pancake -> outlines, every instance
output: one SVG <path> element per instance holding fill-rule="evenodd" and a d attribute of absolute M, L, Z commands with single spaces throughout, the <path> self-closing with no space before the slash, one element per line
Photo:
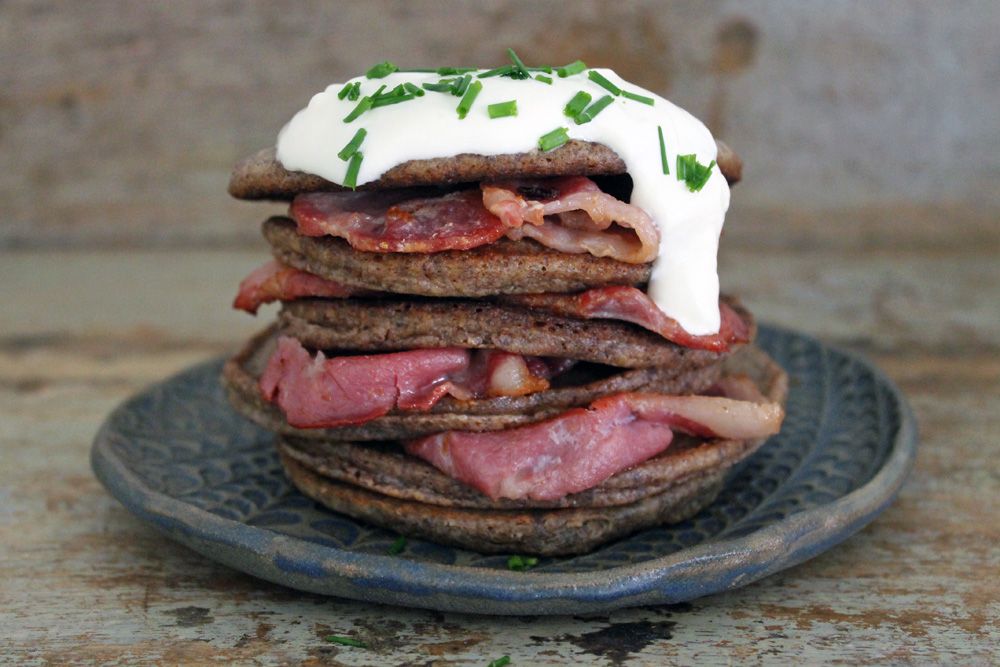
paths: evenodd
<path fill-rule="evenodd" d="M 397 445 L 315 442 L 286 438 L 279 440 L 279 450 L 287 475 L 302 492 L 333 510 L 406 534 L 484 552 L 524 552 L 545 555 L 564 555 L 587 552 L 601 543 L 653 525 L 678 522 L 691 516 L 715 500 L 727 469 L 755 451 L 765 440 L 700 440 L 680 436 L 665 452 L 609 479 L 597 487 L 553 501 L 518 500 L 492 500 L 477 491 L 450 478 L 423 461 L 406 455 Z M 750 376 L 769 400 L 784 403 L 787 393 L 787 376 L 768 355 L 755 348 L 747 348 L 726 361 L 726 372 Z"/>
<path fill-rule="evenodd" d="M 718 361 L 694 368 L 675 369 L 654 367 L 624 371 L 594 364 L 583 364 L 554 380 L 552 389 L 518 397 L 504 397 L 467 401 L 445 397 L 427 412 L 392 411 L 386 415 L 359 425 L 328 429 L 300 429 L 290 426 L 279 408 L 261 397 L 258 380 L 274 347 L 276 332 L 273 326 L 257 335 L 224 366 L 222 380 L 231 404 L 240 413 L 262 426 L 279 434 L 314 440 L 371 441 L 413 438 L 446 430 L 469 430 L 482 431 L 499 430 L 541 421 L 572 407 L 587 405 L 600 396 L 627 391 L 650 391 L 673 394 L 702 392 L 719 378 L 723 365 Z"/>
<path fill-rule="evenodd" d="M 451 157 L 406 161 L 388 170 L 379 179 L 359 186 L 358 190 L 374 190 L 427 185 L 453 184 L 521 178 L 536 178 L 567 175 L 617 175 L 626 173 L 625 163 L 613 150 L 601 144 L 576 140 L 571 140 L 559 148 L 546 152 L 533 152 L 490 156 L 464 154 Z M 263 199 L 290 200 L 298 193 L 320 191 L 344 191 L 344 187 L 310 174 L 288 171 L 277 161 L 274 148 L 268 148 L 248 157 L 238 163 L 232 172 L 228 190 L 233 197 L 248 200 Z M 717 161 L 720 170 L 730 183 L 740 181 L 743 161 L 725 144 L 719 141 Z"/>
<path fill-rule="evenodd" d="M 300 340 L 305 346 L 320 349 L 347 349 L 369 351 L 388 351 L 456 346 L 470 348 L 495 349 L 527 355 L 569 358 L 627 368 L 667 367 L 681 371 L 703 367 L 722 358 L 720 353 L 679 346 L 634 324 L 612 320 L 583 320 L 495 302 L 455 300 L 386 299 L 305 299 L 283 303 L 278 324 L 284 332 Z M 740 315 L 749 322 L 753 321 L 749 313 L 733 302 Z"/>
<path fill-rule="evenodd" d="M 288 218 L 273 217 L 263 223 L 263 234 L 272 247 L 272 254 L 283 264 L 345 284 L 380 291 L 437 297 L 478 297 L 502 294 L 581 291 L 588 288 L 615 285 L 638 285 L 649 281 L 652 264 L 631 264 L 587 254 L 571 254 L 549 249 L 529 239 L 517 241 L 506 239 L 468 250 L 427 253 L 377 253 L 354 250 L 344 239 L 332 237 L 309 237 L 298 235 L 294 221 Z"/>

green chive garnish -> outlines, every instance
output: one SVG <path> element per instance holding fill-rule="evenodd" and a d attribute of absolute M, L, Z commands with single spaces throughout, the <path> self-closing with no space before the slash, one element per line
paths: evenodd
<path fill-rule="evenodd" d="M 497 76 L 507 75 L 513 72 L 515 68 L 513 65 L 507 65 L 501 67 L 495 68 L 479 74 L 478 73 L 477 78 L 487 78 Z"/>
<path fill-rule="evenodd" d="M 423 83 L 422 85 L 423 89 L 435 92 L 445 92 L 450 93 L 453 89 L 455 79 L 444 79 L 436 83 Z"/>
<path fill-rule="evenodd" d="M 348 92 L 347 99 L 351 101 L 357 101 L 360 95 L 361 86 L 360 82 L 355 82 L 352 87 L 350 91 Z"/>
<path fill-rule="evenodd" d="M 684 181 L 690 191 L 695 192 L 700 191 L 711 176 L 712 170 L 716 162 L 713 159 L 708 166 L 703 165 L 698 162 L 695 154 L 689 154 L 687 155 L 678 155 L 676 161 L 676 178 L 680 181 Z"/>
<path fill-rule="evenodd" d="M 585 70 L 587 66 L 582 60 L 577 60 L 577 61 L 556 69 L 558 76 L 562 78 L 577 74 Z"/>
<path fill-rule="evenodd" d="M 460 74 L 464 74 L 468 72 L 472 72 L 476 71 L 476 68 L 468 67 L 442 67 L 435 70 L 429 70 L 435 72 L 439 75 L 444 76 Z"/>
<path fill-rule="evenodd" d="M 387 552 L 390 555 L 396 555 L 400 553 L 405 549 L 407 542 L 406 538 L 403 536 L 399 536 L 392 544 L 389 548 Z"/>
<path fill-rule="evenodd" d="M 332 635 L 325 637 L 325 641 L 336 644 L 366 649 L 368 648 L 367 644 L 358 640 L 349 637 Z"/>
<path fill-rule="evenodd" d="M 534 76 L 535 80 L 539 81 L 548 85 L 552 85 L 552 78 L 542 74 Z"/>
<path fill-rule="evenodd" d="M 588 93 L 584 91 L 578 91 L 566 105 L 564 109 L 564 115 L 575 120 L 580 112 L 590 103 L 592 96 Z"/>
<path fill-rule="evenodd" d="M 540 150 L 544 151 L 548 151 L 558 147 L 564 144 L 569 140 L 568 134 L 568 128 L 560 127 L 552 131 L 541 136 L 538 143 Z"/>
<path fill-rule="evenodd" d="M 360 101 L 356 107 L 343 119 L 343 123 L 349 123 L 355 120 L 361 115 L 371 109 L 373 101 L 371 96 L 365 96 Z"/>
<path fill-rule="evenodd" d="M 539 66 L 537 67 L 532 67 L 526 68 L 530 71 L 538 71 L 543 72 L 546 74 L 550 74 L 553 72 L 553 68 L 549 66 Z"/>
<path fill-rule="evenodd" d="M 524 64 L 514 51 L 514 50 L 508 47 L 507 52 L 514 66 L 514 71 L 510 73 L 511 78 L 518 79 L 526 79 L 530 78 L 529 72 Z"/>
<path fill-rule="evenodd" d="M 516 100 L 511 100 L 509 101 L 488 105 L 487 109 L 489 117 L 493 119 L 511 116 L 517 116 L 517 107 Z"/>
<path fill-rule="evenodd" d="M 368 79 L 384 78 L 386 76 L 394 72 L 398 71 L 398 67 L 390 61 L 385 61 L 374 66 L 367 71 L 365 75 Z"/>
<path fill-rule="evenodd" d="M 619 88 L 605 77 L 595 70 L 590 70 L 588 73 L 588 78 L 607 90 L 611 93 L 616 96 L 622 93 L 621 89 Z"/>
<path fill-rule="evenodd" d="M 506 667 L 510 662 L 510 655 L 505 655 L 488 663 L 487 667 Z"/>
<path fill-rule="evenodd" d="M 357 181 L 357 177 L 363 158 L 363 153 L 360 151 L 355 151 L 350 159 L 344 179 L 343 186 L 348 187 L 352 189 L 356 189 Z"/>
<path fill-rule="evenodd" d="M 516 571 L 523 571 L 535 566 L 538 562 L 538 557 L 514 555 L 508 558 L 507 565 L 508 569 Z"/>
<path fill-rule="evenodd" d="M 457 108 L 457 111 L 459 119 L 464 119 L 471 108 L 476 98 L 483 87 L 481 81 L 475 81 L 468 85 L 468 87 Z"/>
<path fill-rule="evenodd" d="M 664 138 L 661 126 L 658 126 L 658 132 L 659 144 L 662 168 L 664 175 L 670 175 Z"/>
<path fill-rule="evenodd" d="M 365 129 L 362 128 L 357 131 L 353 137 L 341 150 L 338 154 L 338 157 L 343 160 L 349 160 L 357 151 L 364 139 L 367 133 Z"/>
<path fill-rule="evenodd" d="M 605 108 L 613 102 L 614 98 L 609 95 L 605 95 L 576 115 L 575 120 L 577 124 L 584 124 L 589 122 Z"/>
<path fill-rule="evenodd" d="M 629 91 L 622 90 L 621 93 L 622 96 L 635 101 L 652 106 L 654 106 L 654 99 L 652 98 L 636 94 Z"/>
<path fill-rule="evenodd" d="M 338 99 L 342 100 L 346 98 L 350 91 L 354 87 L 354 83 L 348 83 L 339 91 L 337 95 Z"/>
<path fill-rule="evenodd" d="M 425 93 L 421 88 L 410 82 L 405 82 L 403 85 L 405 90 L 411 94 L 417 97 L 422 97 Z"/>
<path fill-rule="evenodd" d="M 465 94 L 472 80 L 471 75 L 466 74 L 462 77 L 454 80 L 451 89 L 452 94 L 460 97 Z"/>

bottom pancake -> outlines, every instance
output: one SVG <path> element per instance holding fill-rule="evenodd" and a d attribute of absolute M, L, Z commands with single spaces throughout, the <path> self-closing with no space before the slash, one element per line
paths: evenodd
<path fill-rule="evenodd" d="M 765 440 L 706 440 L 679 435 L 668 449 L 653 458 L 614 475 L 596 487 L 554 501 L 493 499 L 451 478 L 392 443 L 358 443 L 281 438 L 277 446 L 289 478 L 306 495 L 336 511 L 404 534 L 483 552 L 520 552 L 544 555 L 567 555 L 587 552 L 602 543 L 650 526 L 683 521 L 714 501 L 726 471 L 758 449 Z M 726 360 L 724 373 L 749 377 L 767 400 L 784 404 L 787 393 L 787 374 L 765 353 L 753 347 L 744 349 Z"/>
<path fill-rule="evenodd" d="M 394 498 L 365 490 L 354 485 L 337 482 L 316 474 L 282 452 L 281 459 L 288 476 L 300 491 L 329 508 L 367 522 L 393 529 L 402 534 L 485 553 L 527 553 L 548 556 L 570 555 L 584 553 L 607 541 L 622 537 L 643 528 L 664 523 L 675 523 L 691 517 L 713 501 L 721 489 L 724 471 L 714 471 L 687 479 L 661 492 L 628 505 L 608 508 L 581 508 L 542 510 L 483 510 L 450 508 Z"/>

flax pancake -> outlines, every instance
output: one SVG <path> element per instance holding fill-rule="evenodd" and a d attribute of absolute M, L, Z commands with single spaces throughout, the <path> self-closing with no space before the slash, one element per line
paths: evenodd
<path fill-rule="evenodd" d="M 542 555 L 566 555 L 587 552 L 599 544 L 646 527 L 682 521 L 714 501 L 728 468 L 753 453 L 764 440 L 701 440 L 681 437 L 661 454 L 609 478 L 597 487 L 553 501 L 519 500 L 493 500 L 439 472 L 431 466 L 405 454 L 392 445 L 302 441 L 294 438 L 282 438 L 278 448 L 289 479 L 305 494 L 336 511 L 404 533 L 483 552 L 525 551 Z M 768 400 L 784 404 L 787 391 L 787 375 L 766 354 L 755 348 L 747 348 L 729 358 L 724 365 L 724 373 L 749 376 Z"/>
<path fill-rule="evenodd" d="M 238 411 L 262 426 L 279 434 L 314 440 L 369 441 L 412 438 L 447 430 L 467 430 L 484 431 L 499 430 L 541 421 L 573 407 L 584 406 L 602 396 L 618 392 L 647 391 L 675 394 L 691 394 L 703 391 L 716 382 L 722 370 L 721 358 L 699 366 L 679 367 L 651 367 L 628 370 L 595 364 L 581 364 L 555 379 L 551 390 L 515 397 L 501 397 L 462 401 L 447 396 L 426 412 L 392 410 L 389 414 L 358 425 L 323 429 L 301 429 L 290 426 L 279 408 L 261 397 L 258 380 L 274 347 L 277 332 L 271 327 L 257 335 L 225 365 L 222 380 L 231 403 Z"/>
<path fill-rule="evenodd" d="M 616 285 L 638 285 L 649 280 L 652 264 L 631 264 L 587 254 L 570 254 L 548 249 L 529 239 L 517 241 L 506 239 L 468 250 L 427 253 L 378 253 L 355 250 L 344 240 L 332 237 L 306 237 L 297 233 L 295 223 L 287 218 L 273 217 L 263 223 L 263 234 L 271 245 L 274 256 L 283 264 L 345 284 L 373 290 L 437 297 L 479 297 L 500 294 L 580 291 L 588 288 Z"/>
<path fill-rule="evenodd" d="M 523 178 L 540 178 L 565 175 L 617 175 L 627 173 L 625 163 L 612 149 L 599 143 L 572 140 L 552 151 L 487 156 L 467 154 L 431 159 L 406 161 L 387 171 L 378 179 L 358 186 L 359 190 L 377 190 L 426 185 L 455 184 Z M 233 197 L 240 199 L 291 199 L 298 193 L 321 191 L 341 191 L 347 188 L 311 174 L 286 170 L 276 158 L 274 148 L 262 150 L 238 163 L 232 172 L 228 190 Z M 719 140 L 717 161 L 721 171 L 730 183 L 739 182 L 742 172 L 742 160 L 724 143 Z"/>
<path fill-rule="evenodd" d="M 665 367 L 680 373 L 718 362 L 725 355 L 715 352 L 679 346 L 637 325 L 617 320 L 583 320 L 501 302 L 458 300 L 384 299 L 307 299 L 284 303 L 278 321 L 283 332 L 298 339 L 307 347 L 378 352 L 412 349 L 451 347 L 494 349 L 527 355 L 560 357 L 629 368 Z M 749 327 L 751 340 L 754 332 L 753 317 L 736 301 L 729 298 L 728 302 Z"/>

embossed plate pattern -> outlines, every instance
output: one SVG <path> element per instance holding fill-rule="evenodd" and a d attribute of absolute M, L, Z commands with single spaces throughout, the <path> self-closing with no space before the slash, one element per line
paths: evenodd
<path fill-rule="evenodd" d="M 195 366 L 131 398 L 112 413 L 95 438 L 91 462 L 99 479 L 129 510 L 178 541 L 222 563 L 265 579 L 311 592 L 433 609 L 500 614 L 582 613 L 643 604 L 674 603 L 746 584 L 814 556 L 862 528 L 891 502 L 911 465 L 916 447 L 916 426 L 904 398 L 880 372 L 862 360 L 793 332 L 762 326 L 759 342 L 790 374 L 787 417 L 781 432 L 730 474 L 728 484 L 715 503 L 690 520 L 677 525 L 646 530 L 580 557 L 543 559 L 532 572 L 508 572 L 505 559 L 411 539 L 401 555 L 386 555 L 396 535 L 330 512 L 301 495 L 285 480 L 269 435 L 231 410 L 218 383 L 221 359 Z"/>

